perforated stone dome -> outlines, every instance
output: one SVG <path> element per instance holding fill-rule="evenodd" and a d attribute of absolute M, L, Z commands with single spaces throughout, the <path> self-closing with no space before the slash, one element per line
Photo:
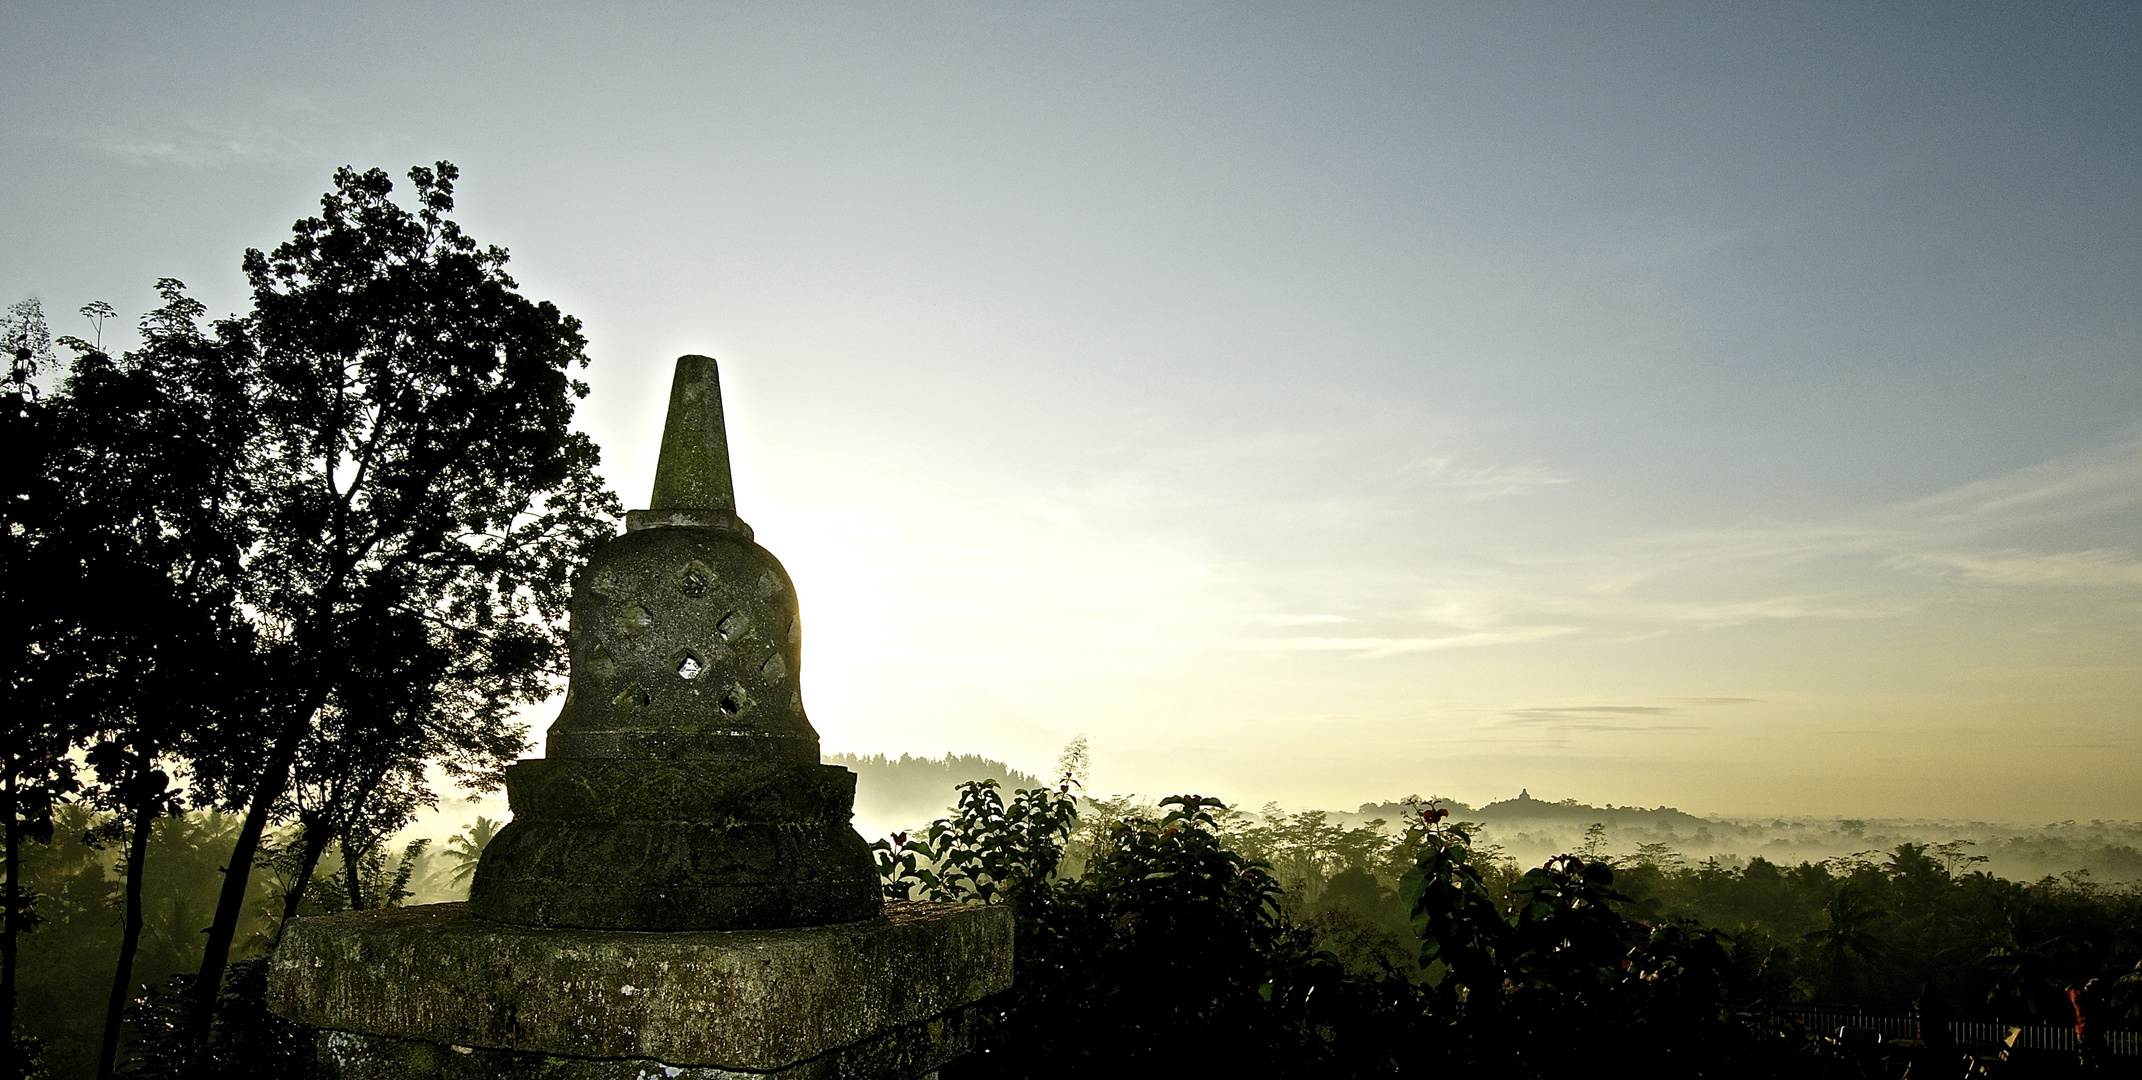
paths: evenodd
<path fill-rule="evenodd" d="M 883 905 L 869 849 L 850 826 L 855 776 L 845 768 L 824 765 L 799 692 L 801 629 L 793 582 L 736 516 L 715 360 L 689 355 L 678 361 L 651 507 L 628 514 L 628 532 L 600 549 L 576 578 L 571 609 L 569 691 L 560 716 L 548 731 L 547 759 L 510 766 L 505 777 L 514 819 L 485 849 L 472 886 L 472 911 L 497 921 L 610 929 L 742 929 L 817 924 L 873 917 Z"/>
<path fill-rule="evenodd" d="M 548 733 L 548 754 L 554 758 L 690 758 L 817 763 L 820 747 L 803 709 L 799 683 L 801 629 L 794 587 L 776 558 L 739 533 L 703 527 L 659 527 L 632 531 L 603 548 L 576 582 L 570 639 L 572 675 L 565 707 Z"/>

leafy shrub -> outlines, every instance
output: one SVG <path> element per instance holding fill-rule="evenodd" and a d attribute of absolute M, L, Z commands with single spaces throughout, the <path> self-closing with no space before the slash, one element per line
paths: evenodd
<path fill-rule="evenodd" d="M 1444 1020 L 1443 1047 L 1446 1063 L 1540 1076 L 1595 1070 L 1602 1059 L 1642 1062 L 1645 1073 L 1658 1076 L 1806 1076 L 1837 1064 L 1818 1057 L 1819 1046 L 1775 1019 L 1760 978 L 1735 957 L 1729 937 L 1687 922 L 1653 927 L 1624 918 L 1614 909 L 1629 898 L 1614 890 L 1615 870 L 1606 862 L 1563 854 L 1526 873 L 1510 886 L 1511 903 L 1497 905 L 1472 858 L 1472 830 L 1464 823 L 1444 824 L 1441 810 L 1424 810 L 1417 864 L 1400 885 L 1422 945 L 1422 963 L 1441 969 L 1429 997 L 1429 1011 Z"/>
<path fill-rule="evenodd" d="M 123 1074 L 135 1080 L 198 1080 L 204 1076 L 224 1080 L 304 1080 L 315 1075 L 313 1030 L 272 1014 L 265 1005 L 269 960 L 261 958 L 232 963 L 224 982 L 212 1039 L 204 1049 L 196 1045 L 188 1021 L 194 1000 L 192 976 L 177 976 L 134 1000 L 129 1019 L 138 1038 L 136 1065 Z"/>
<path fill-rule="evenodd" d="M 1227 811 L 1217 800 L 1185 795 L 1162 800 L 1160 818 L 1126 817 L 1111 823 L 1075 879 L 1055 873 L 1078 812 L 1071 785 L 1016 792 L 1007 804 L 990 780 L 962 785 L 958 811 L 918 837 L 899 836 L 875 846 L 890 897 L 1012 905 L 1017 919 L 1017 979 L 1011 992 L 992 1004 L 984 1050 L 947 1068 L 951 1077 L 1037 1078 L 1179 1069 L 1276 1077 L 1390 1077 L 1481 1070 L 1522 1077 L 1604 1072 L 1616 1061 L 1665 1077 L 1822 1075 L 1844 1065 L 1772 1017 L 1760 975 L 1737 956 L 1732 938 L 1692 924 L 1646 926 L 1618 915 L 1614 868 L 1602 861 L 1562 855 L 1502 886 L 1475 859 L 1472 830 L 1427 807 L 1402 841 L 1415 855 L 1398 891 L 1420 946 L 1416 971 L 1401 970 L 1386 950 L 1368 949 L 1348 962 L 1317 942 L 1336 923 L 1393 941 L 1397 935 L 1345 918 L 1347 891 L 1373 896 L 1382 886 L 1364 870 L 1330 878 L 1331 906 L 1295 922 L 1271 867 L 1232 848 L 1220 828 Z"/>

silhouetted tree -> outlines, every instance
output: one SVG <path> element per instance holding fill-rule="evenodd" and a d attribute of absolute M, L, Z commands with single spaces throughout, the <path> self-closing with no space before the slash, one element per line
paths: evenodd
<path fill-rule="evenodd" d="M 503 823 L 480 814 L 472 824 L 462 832 L 448 839 L 445 851 L 453 863 L 448 878 L 450 884 L 465 888 L 470 885 L 484 850 L 500 829 Z"/>
<path fill-rule="evenodd" d="M 1814 945 L 1827 969 L 1833 994 L 1849 996 L 1855 987 L 1861 971 L 1879 960 L 1887 949 L 1880 932 L 1889 916 L 1865 889 L 1846 883 L 1838 888 L 1822 907 L 1829 923 L 1826 927 L 1807 933 L 1807 940 Z"/>
<path fill-rule="evenodd" d="M 66 683 L 73 656 L 55 647 L 63 612 L 25 586 L 50 581 L 51 546 L 49 520 L 60 496 L 46 469 L 52 444 L 52 411 L 32 379 L 54 360 L 51 337 L 40 304 L 34 298 L 11 306 L 0 320 L 0 344 L 8 352 L 8 378 L 0 394 L 0 508 L 0 580 L 8 583 L 0 595 L 0 746 L 0 829 L 4 829 L 4 893 L 0 893 L 0 1041 L 9 1080 L 27 1070 L 35 1048 L 18 1042 L 15 1029 L 19 938 L 35 924 L 34 897 L 23 885 L 22 844 L 51 836 L 53 804 L 74 787 L 74 772 L 66 756 L 76 738 L 65 716 L 48 707 L 56 684 Z"/>
<path fill-rule="evenodd" d="M 511 706 L 543 698 L 557 673 L 570 571 L 612 531 L 618 504 L 594 476 L 597 448 L 569 426 L 582 385 L 568 373 L 587 362 L 577 320 L 518 294 L 501 248 L 481 248 L 449 219 L 457 170 L 445 162 L 410 171 L 416 207 L 397 205 L 385 172 L 340 170 L 318 216 L 298 222 L 292 238 L 271 252 L 249 251 L 244 260 L 254 311 L 215 327 L 216 344 L 245 365 L 254 381 L 256 440 L 246 471 L 256 541 L 245 557 L 242 597 L 262 632 L 267 697 L 253 721 L 260 759 L 246 774 L 202 774 L 199 781 L 245 813 L 195 985 L 195 1033 L 208 1032 L 262 837 L 305 761 L 385 764 L 379 775 L 451 748 L 447 771 L 479 780 L 494 773 L 524 746 L 507 721 Z"/>
<path fill-rule="evenodd" d="M 53 436 L 46 477 L 57 489 L 48 518 L 48 568 L 67 601 L 56 620 L 68 634 L 69 681 L 47 693 L 48 704 L 73 721 L 96 779 L 87 794 L 94 805 L 116 812 L 110 827 L 125 838 L 124 924 L 99 1059 L 99 1076 L 112 1075 L 143 925 L 143 876 L 154 823 L 183 804 L 169 771 L 177 760 L 220 761 L 247 748 L 235 738 L 252 679 L 253 633 L 236 604 L 242 553 L 250 543 L 242 522 L 245 489 L 239 478 L 251 437 L 243 375 L 221 367 L 227 355 L 193 331 L 202 309 L 168 278 L 157 285 L 166 303 L 142 322 L 146 347 L 116 360 L 79 339 L 62 339 L 79 353 L 61 392 L 49 400 Z"/>

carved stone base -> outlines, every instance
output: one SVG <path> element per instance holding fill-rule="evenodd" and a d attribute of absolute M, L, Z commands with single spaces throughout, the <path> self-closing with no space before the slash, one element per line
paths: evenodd
<path fill-rule="evenodd" d="M 473 915 L 501 922 L 551 927 L 662 931 L 759 929 L 865 920 L 878 914 L 883 893 L 868 846 L 850 825 L 856 775 L 841 766 L 702 760 L 547 759 L 524 760 L 505 770 L 513 820 L 485 847 L 469 900 Z"/>
<path fill-rule="evenodd" d="M 293 920 L 270 968 L 269 1003 L 275 1013 L 323 1030 L 320 1057 L 331 1075 L 352 1080 L 485 1077 L 572 1080 L 779 1077 L 789 1080 L 851 1080 L 919 1077 L 971 1049 L 975 1003 L 1012 985 L 1012 922 L 1007 909 L 891 902 L 882 920 L 783 930 L 652 932 L 545 929 L 487 922 L 457 903 Z"/>

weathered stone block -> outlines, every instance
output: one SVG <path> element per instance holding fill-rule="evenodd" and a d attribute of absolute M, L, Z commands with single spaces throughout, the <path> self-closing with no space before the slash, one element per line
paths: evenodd
<path fill-rule="evenodd" d="M 863 1042 L 770 1072 L 732 1070 L 714 1066 L 677 1066 L 647 1059 L 591 1059 L 440 1044 L 344 1032 L 323 1032 L 320 1057 L 327 1080 L 658 1080 L 902 1080 L 935 1075 L 934 1069 L 973 1048 L 979 1009 L 973 1007 L 907 1026 Z"/>
<path fill-rule="evenodd" d="M 470 900 L 482 917 L 517 923 L 567 928 L 684 931 L 710 926 L 769 928 L 853 921 L 877 912 L 882 894 L 865 842 L 844 822 L 836 827 L 762 823 L 729 827 L 689 823 L 527 824 L 516 821 L 500 832 L 486 850 L 488 874 Z"/>
<path fill-rule="evenodd" d="M 968 1006 L 1012 985 L 1012 923 L 1008 909 L 892 901 L 880 920 L 783 930 L 654 932 L 547 929 L 488 922 L 455 903 L 293 920 L 275 954 L 268 988 L 271 1009 L 294 1021 L 363 1038 L 327 1037 L 330 1057 L 340 1045 L 347 1076 L 554 1076 L 592 1079 L 639 1074 L 613 1071 L 644 1062 L 655 1076 L 722 1076 L 722 1072 L 662 1072 L 690 1068 L 798 1078 L 916 1075 L 966 1051 L 970 1043 Z"/>
<path fill-rule="evenodd" d="M 868 847 L 849 825 L 855 776 L 839 766 L 695 760 L 653 761 L 554 758 L 519 762 L 505 774 L 514 820 L 486 847 L 470 900 L 475 915 L 522 924 L 601 929 L 676 930 L 764 928 L 861 920 L 876 915 L 882 894 Z"/>
<path fill-rule="evenodd" d="M 856 774 L 838 765 L 708 761 L 702 760 L 628 761 L 589 758 L 551 758 L 523 760 L 506 768 L 505 781 L 516 821 L 587 822 L 702 822 L 727 824 L 803 822 L 847 824 L 850 820 Z"/>

